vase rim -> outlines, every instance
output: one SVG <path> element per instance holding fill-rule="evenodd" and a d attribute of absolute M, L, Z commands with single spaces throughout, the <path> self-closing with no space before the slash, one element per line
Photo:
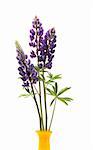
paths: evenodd
<path fill-rule="evenodd" d="M 49 130 L 36 130 L 36 133 L 39 134 L 51 134 L 53 132 Z"/>

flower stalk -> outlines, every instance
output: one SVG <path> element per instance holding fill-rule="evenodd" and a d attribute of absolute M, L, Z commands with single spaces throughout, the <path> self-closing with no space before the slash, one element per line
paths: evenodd
<path fill-rule="evenodd" d="M 39 123 L 41 119 L 41 118 L 39 109 L 37 101 L 35 95 L 34 89 L 32 84 L 31 82 L 31 87 L 33 95 L 33 96 L 36 106 L 39 118 Z M 41 129 L 41 122 L 40 124 L 40 131 Z"/>
<path fill-rule="evenodd" d="M 52 123 L 54 116 L 54 114 L 56 106 L 56 99 L 54 105 L 54 106 L 51 119 L 50 122 L 49 129 L 50 131 Z"/>
<path fill-rule="evenodd" d="M 41 93 L 41 85 L 39 80 L 39 94 L 40 104 L 41 116 L 41 130 L 45 130 L 44 129 L 43 116 L 42 106 Z"/>
<path fill-rule="evenodd" d="M 44 95 L 44 99 L 45 111 L 45 130 L 47 130 L 47 124 L 48 120 L 47 113 L 47 108 L 46 95 L 46 89 L 45 82 L 44 69 L 43 72 L 43 85 Z"/>

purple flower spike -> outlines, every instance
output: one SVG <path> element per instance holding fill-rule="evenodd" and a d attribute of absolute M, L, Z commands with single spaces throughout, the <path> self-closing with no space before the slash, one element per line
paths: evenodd
<path fill-rule="evenodd" d="M 24 54 L 24 53 L 21 47 L 20 47 L 18 42 L 16 42 L 17 51 L 16 49 L 17 53 L 17 58 L 19 65 L 18 70 L 20 75 L 20 79 L 21 78 L 23 82 L 22 86 L 25 88 L 26 86 L 26 90 L 29 91 L 29 86 L 31 83 L 34 84 L 38 81 L 37 71 L 36 71 L 34 66 L 31 62 L 29 58 L 28 60 L 28 56 Z M 36 54 L 35 56 L 34 51 L 31 52 L 31 57 L 34 56 L 32 57 L 36 57 Z"/>
<path fill-rule="evenodd" d="M 30 43 L 29 44 L 31 48 L 32 46 L 33 50 L 32 49 L 31 53 L 30 57 L 33 58 L 35 58 L 37 56 L 38 58 L 39 52 L 42 48 L 43 34 L 44 30 L 43 29 L 42 24 L 38 18 L 36 17 L 35 17 L 32 23 L 33 28 L 30 30 Z M 35 51 L 34 49 L 35 47 Z"/>
<path fill-rule="evenodd" d="M 52 60 L 54 56 L 55 49 L 54 49 L 56 46 L 56 40 L 55 29 L 53 28 L 49 30 L 48 30 L 45 35 L 42 41 L 42 43 L 40 49 L 39 57 L 38 58 L 40 59 L 38 59 L 41 65 L 42 62 L 43 65 L 42 66 L 40 65 L 39 64 L 40 68 L 44 66 L 46 68 L 51 69 L 52 67 Z"/>

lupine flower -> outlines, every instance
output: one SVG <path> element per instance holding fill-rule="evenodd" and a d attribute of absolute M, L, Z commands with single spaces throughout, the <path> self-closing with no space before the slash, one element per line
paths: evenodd
<path fill-rule="evenodd" d="M 36 57 L 36 55 L 34 51 L 32 49 L 30 56 L 32 58 Z"/>
<path fill-rule="evenodd" d="M 33 27 L 30 31 L 30 39 L 32 41 L 28 44 L 32 47 L 37 49 L 33 50 L 31 50 L 31 52 L 30 57 L 33 58 L 37 57 L 38 59 L 38 64 L 39 68 L 46 68 L 51 69 L 52 65 L 52 58 L 53 60 L 55 50 L 54 49 L 56 46 L 56 40 L 55 29 L 53 28 L 47 31 L 45 35 L 46 36 L 43 36 L 43 32 L 44 32 L 42 25 L 42 24 L 36 16 L 34 20 L 32 23 Z"/>
<path fill-rule="evenodd" d="M 40 49 L 41 43 L 43 39 L 42 35 L 43 37 L 43 31 L 44 31 L 41 23 L 37 17 L 35 17 L 34 21 L 32 23 L 33 28 L 30 30 L 30 43 L 29 44 L 31 48 L 36 48 L 36 50 L 35 51 L 31 50 L 31 55 L 30 56 L 31 58 L 35 58 L 38 54 L 38 52 Z"/>
<path fill-rule="evenodd" d="M 20 75 L 23 82 L 23 85 L 22 86 L 26 89 L 28 90 L 31 83 L 34 84 L 38 81 L 37 72 L 34 67 L 34 66 L 31 62 L 29 58 L 28 60 L 28 56 L 24 54 L 24 53 L 18 42 L 16 42 L 16 46 L 17 50 L 16 49 L 17 53 L 17 57 L 16 57 L 18 61 L 19 65 L 18 70 Z"/>
<path fill-rule="evenodd" d="M 48 30 L 45 35 L 42 43 L 42 46 L 39 57 L 39 62 L 40 62 L 39 66 L 42 67 L 42 66 L 46 68 L 51 69 L 52 65 L 52 58 L 53 60 L 55 50 L 54 49 L 56 46 L 55 42 L 56 44 L 56 40 L 55 29 L 53 28 L 49 30 Z"/>

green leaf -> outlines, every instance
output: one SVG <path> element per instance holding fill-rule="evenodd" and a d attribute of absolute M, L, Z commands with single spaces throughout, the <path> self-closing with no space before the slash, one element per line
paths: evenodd
<path fill-rule="evenodd" d="M 46 77 L 50 79 L 44 83 L 48 84 L 52 84 L 50 83 L 56 82 L 54 81 L 61 78 L 61 74 L 55 75 L 54 75 L 50 73 L 47 74 L 50 74 Z"/>
<path fill-rule="evenodd" d="M 62 97 L 62 99 L 64 99 L 66 101 L 72 101 L 74 99 L 67 97 Z"/>
<path fill-rule="evenodd" d="M 52 80 L 54 80 L 62 78 L 61 75 L 62 74 L 54 75 L 50 73 L 48 74 L 50 75 L 46 76 Z"/>
<path fill-rule="evenodd" d="M 56 81 L 55 83 L 55 87 L 54 85 L 51 85 L 56 96 L 58 90 L 58 86 Z"/>
<path fill-rule="evenodd" d="M 57 95 L 58 90 L 58 86 L 56 81 L 55 84 L 55 91 Z"/>
<path fill-rule="evenodd" d="M 54 91 L 50 90 L 52 89 L 46 88 L 49 93 L 53 96 L 55 96 L 55 95 Z"/>
<path fill-rule="evenodd" d="M 66 102 L 70 101 L 69 102 L 73 100 L 72 98 L 66 97 L 57 97 L 57 99 L 61 101 L 67 105 L 69 104 Z"/>
<path fill-rule="evenodd" d="M 46 77 L 51 78 L 53 77 L 53 74 L 49 73 L 47 74 L 50 74 Z"/>
<path fill-rule="evenodd" d="M 54 85 L 53 85 L 51 85 L 53 89 L 53 90 L 56 94 L 55 87 Z"/>
<path fill-rule="evenodd" d="M 61 74 L 57 74 L 59 75 L 55 75 L 55 76 L 51 78 L 54 80 L 63 78 L 61 76 Z"/>
<path fill-rule="evenodd" d="M 44 83 L 48 84 L 53 83 L 55 81 L 51 80 L 49 80 Z"/>
<path fill-rule="evenodd" d="M 65 100 L 64 98 L 57 97 L 59 98 L 56 98 L 65 104 L 68 105 L 68 104 Z"/>
<path fill-rule="evenodd" d="M 20 94 L 19 97 L 21 98 L 22 97 L 26 98 L 32 95 L 30 94 Z"/>
<path fill-rule="evenodd" d="M 62 94 L 71 88 L 72 87 L 66 87 L 62 89 L 61 89 L 59 93 L 58 92 L 58 96 Z"/>

